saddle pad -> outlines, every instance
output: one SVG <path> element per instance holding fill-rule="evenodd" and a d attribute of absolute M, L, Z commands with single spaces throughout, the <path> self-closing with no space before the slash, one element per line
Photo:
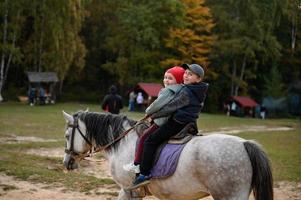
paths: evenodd
<path fill-rule="evenodd" d="M 161 151 L 160 155 L 156 162 L 151 171 L 152 178 L 165 178 L 171 175 L 175 172 L 180 155 L 182 151 L 185 146 L 185 144 L 166 144 Z"/>

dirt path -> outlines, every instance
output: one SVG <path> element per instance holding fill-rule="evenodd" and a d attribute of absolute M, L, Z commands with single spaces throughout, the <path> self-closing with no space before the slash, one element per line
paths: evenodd
<path fill-rule="evenodd" d="M 0 174 L 0 199 L 7 200 L 51 200 L 55 199 L 74 200 L 108 200 L 117 198 L 114 194 L 114 192 L 118 192 L 117 188 L 113 186 L 105 188 L 99 188 L 89 192 L 90 193 L 82 193 L 68 190 L 62 186 L 53 184 L 54 185 L 37 184 L 29 183 L 31 182 L 17 180 L 13 177 Z M 277 182 L 274 189 L 275 200 L 301 200 L 301 183 L 287 182 Z M 157 198 L 153 197 L 146 197 L 145 200 L 157 200 Z M 203 199 L 206 200 L 213 200 L 212 196 Z M 253 200 L 252 196 L 249 200 Z"/>
<path fill-rule="evenodd" d="M 96 189 L 87 193 L 82 193 L 69 190 L 58 184 L 51 184 L 33 183 L 26 181 L 21 181 L 9 176 L 0 173 L 0 200 L 41 200 L 39 199 L 48 200 L 58 199 L 71 200 L 108 200 L 117 198 L 115 194 L 119 191 L 118 186 L 114 185 Z M 274 200 L 301 200 L 301 183 L 289 182 L 278 182 L 274 184 Z M 109 167 L 107 161 L 103 159 L 96 159 L 95 156 L 92 160 L 97 161 L 95 162 L 82 161 L 81 165 L 80 172 L 100 178 L 112 178 L 109 172 Z M 35 149 L 30 149 L 25 153 L 44 156 L 63 157 L 63 149 L 59 148 L 52 149 L 42 148 L 38 151 Z M 37 142 L 48 141 L 40 138 L 26 137 L 15 137 L 11 136 L 6 142 L 7 143 L 37 141 Z M 232 133 L 242 132 L 242 129 L 230 130 L 225 129 L 223 132 L 228 131 Z M 256 130 L 260 131 L 264 129 L 263 127 L 254 127 L 252 128 L 248 127 L 248 129 Z M 155 200 L 158 198 L 150 197 L 146 197 L 145 200 Z M 213 200 L 212 196 L 203 199 L 206 200 Z M 287 130 L 287 127 L 279 127 L 283 131 Z M 252 196 L 249 200 L 253 200 Z M 275 131 L 275 128 L 271 129 Z"/>

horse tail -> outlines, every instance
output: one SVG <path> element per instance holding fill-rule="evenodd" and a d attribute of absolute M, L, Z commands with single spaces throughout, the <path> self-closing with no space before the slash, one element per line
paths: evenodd
<path fill-rule="evenodd" d="M 253 171 L 251 187 L 253 191 L 254 196 L 256 200 L 273 200 L 273 179 L 269 160 L 266 154 L 262 149 L 256 142 L 252 141 L 246 141 L 245 143 L 244 141 L 244 146 L 249 156 L 251 163 Z"/>

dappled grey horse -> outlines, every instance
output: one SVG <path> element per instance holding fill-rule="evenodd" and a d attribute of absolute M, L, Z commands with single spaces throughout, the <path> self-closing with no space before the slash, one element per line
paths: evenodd
<path fill-rule="evenodd" d="M 237 137 L 221 134 L 213 134 L 213 135 L 193 137 L 185 146 L 180 156 L 178 165 L 174 174 L 166 178 L 158 179 L 152 179 L 149 185 L 147 186 L 150 193 L 160 199 L 173 199 L 186 200 L 199 199 L 204 197 L 210 195 L 216 200 L 247 200 L 252 189 L 256 200 L 273 200 L 273 183 L 270 165 L 267 156 L 257 143 Z M 133 162 L 136 142 L 139 136 L 135 128 L 127 132 L 136 122 L 123 116 L 108 114 L 81 111 L 73 115 L 62 112 L 67 122 L 67 127 L 65 135 L 67 141 L 64 159 L 64 166 L 69 170 L 77 168 L 79 161 L 89 154 L 90 150 L 102 148 L 110 166 L 111 175 L 115 181 L 121 188 L 118 199 L 132 199 L 131 192 L 126 189 L 132 184 L 135 175 L 123 170 L 122 166 L 128 163 Z"/>

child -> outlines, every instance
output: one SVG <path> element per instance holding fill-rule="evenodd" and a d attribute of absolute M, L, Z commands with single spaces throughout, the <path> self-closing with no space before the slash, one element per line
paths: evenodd
<path fill-rule="evenodd" d="M 154 158 L 157 147 L 174 135 L 181 131 L 188 123 L 196 121 L 203 105 L 208 87 L 207 83 L 202 82 L 204 75 L 204 71 L 202 67 L 197 64 L 185 64 L 181 65 L 186 69 L 183 77 L 184 79 L 184 83 L 181 90 L 179 92 L 170 102 L 163 107 L 157 112 L 153 113 L 150 117 L 154 119 L 166 116 L 173 114 L 166 123 L 161 126 L 155 131 L 145 140 L 144 145 L 140 167 L 140 174 L 136 178 L 131 189 L 134 189 L 149 183 L 151 177 L 150 172 L 153 165 Z"/>
<path fill-rule="evenodd" d="M 182 87 L 179 84 L 183 83 L 183 76 L 185 71 L 183 67 L 176 66 L 169 69 L 165 72 L 163 81 L 165 88 L 161 90 L 159 94 L 157 99 L 146 109 L 146 114 L 149 115 L 159 111 L 161 108 L 174 98 L 174 95 L 177 94 Z M 163 117 L 154 119 L 154 123 L 147 129 L 139 139 L 139 141 L 136 152 L 134 162 L 123 166 L 124 170 L 128 171 L 135 172 L 136 174 L 140 172 L 139 166 L 143 149 L 144 142 L 147 137 L 162 125 L 167 122 L 169 116 L 165 117 Z"/>

